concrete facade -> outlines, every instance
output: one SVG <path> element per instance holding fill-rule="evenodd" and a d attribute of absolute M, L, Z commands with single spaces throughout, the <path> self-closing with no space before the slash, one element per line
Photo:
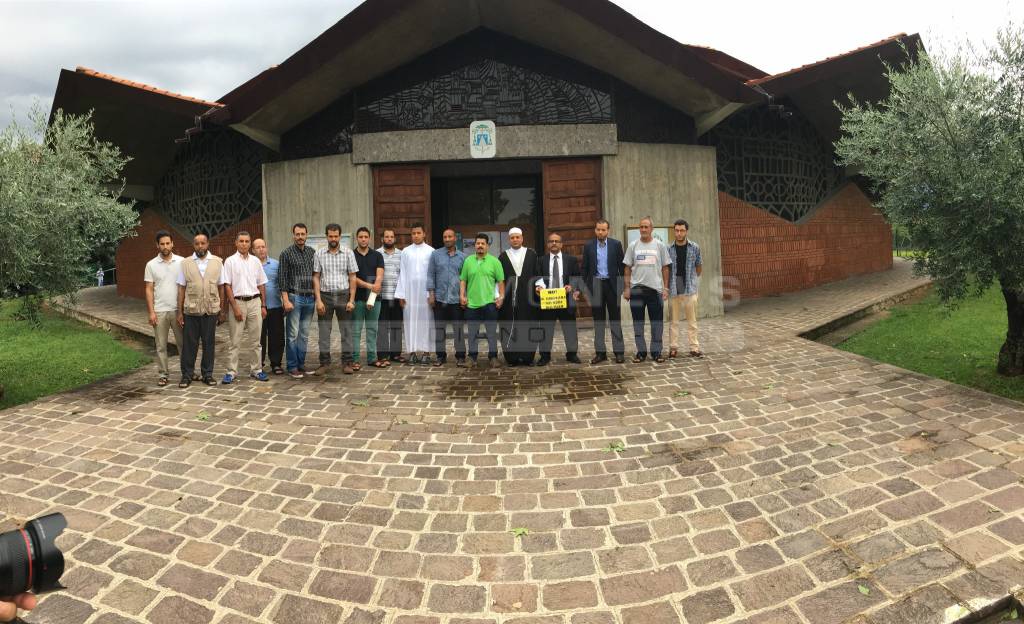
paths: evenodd
<path fill-rule="evenodd" d="M 497 158 L 530 158 L 592 156 L 615 154 L 618 146 L 616 124 L 584 124 L 580 125 L 502 126 L 496 130 Z M 358 134 L 353 137 L 353 163 L 431 162 L 470 159 L 469 127 L 454 129 L 438 129 Z"/>
<path fill-rule="evenodd" d="M 368 165 L 354 164 L 350 154 L 264 164 L 263 169 L 263 222 L 269 253 L 275 257 L 292 242 L 291 226 L 300 221 L 308 224 L 310 237 L 323 235 L 326 224 L 333 222 L 339 223 L 344 233 L 354 233 L 359 226 L 373 227 L 373 205 L 372 172 Z"/>
<path fill-rule="evenodd" d="M 700 244 L 704 268 L 699 291 L 699 315 L 704 318 L 723 315 L 723 301 L 721 285 L 721 252 L 715 148 L 687 145 L 620 143 L 617 155 L 605 156 L 602 179 L 604 215 L 611 224 L 614 237 L 625 237 L 625 226 L 638 224 L 640 218 L 650 215 L 657 226 L 671 226 L 676 219 L 683 218 L 689 222 L 691 239 Z"/>

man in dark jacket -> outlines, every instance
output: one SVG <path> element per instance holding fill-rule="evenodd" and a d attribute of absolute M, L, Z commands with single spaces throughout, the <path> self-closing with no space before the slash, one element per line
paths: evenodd
<path fill-rule="evenodd" d="M 545 367 L 550 361 L 556 321 L 560 326 L 566 343 L 566 360 L 572 363 L 582 363 L 577 355 L 578 343 L 576 320 L 576 302 L 579 298 L 578 282 L 580 274 L 578 258 L 562 252 L 562 237 L 557 233 L 551 232 L 548 237 L 548 253 L 539 259 L 537 270 L 538 278 L 536 290 L 561 288 L 565 290 L 567 307 L 562 309 L 540 310 L 540 325 L 543 331 L 543 337 L 540 349 L 540 359 L 536 365 Z"/>
<path fill-rule="evenodd" d="M 605 325 L 609 321 L 616 363 L 624 363 L 624 343 L 621 322 L 621 299 L 623 284 L 623 263 L 624 251 L 621 242 L 609 237 L 610 223 L 602 218 L 595 225 L 595 238 L 584 245 L 582 268 L 585 294 L 590 304 L 594 321 L 595 333 L 595 356 L 589 363 L 597 364 L 607 360 L 605 337 Z"/>
<path fill-rule="evenodd" d="M 537 253 L 523 245 L 523 234 L 520 228 L 512 227 L 509 234 L 511 248 L 504 251 L 499 258 L 504 272 L 505 280 L 505 302 L 499 311 L 500 341 L 506 362 L 509 366 L 532 365 L 539 340 L 537 321 L 539 308 L 534 291 L 537 263 Z"/>

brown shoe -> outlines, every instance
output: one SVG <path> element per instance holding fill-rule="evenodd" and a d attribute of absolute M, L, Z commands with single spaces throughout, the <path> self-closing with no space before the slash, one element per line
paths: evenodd
<path fill-rule="evenodd" d="M 343 374 L 347 375 L 351 375 L 355 372 L 351 364 L 345 364 L 342 370 Z"/>
<path fill-rule="evenodd" d="M 593 365 L 599 364 L 608 360 L 607 356 L 603 355 L 597 355 L 590 360 L 590 364 Z"/>
<path fill-rule="evenodd" d="M 329 363 L 320 366 L 311 373 L 315 376 L 322 376 L 326 375 L 330 367 Z"/>

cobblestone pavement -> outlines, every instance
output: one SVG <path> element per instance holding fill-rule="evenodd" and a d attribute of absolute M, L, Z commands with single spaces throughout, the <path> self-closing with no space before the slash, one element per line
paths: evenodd
<path fill-rule="evenodd" d="M 5 530 L 18 520 L 59 509 L 68 515 L 66 591 L 47 596 L 27 621 L 71 623 L 458 623 L 575 624 L 630 623 L 867 624 L 947 622 L 1004 596 L 1024 583 L 1024 408 L 1014 403 L 796 338 L 796 333 L 919 284 L 901 262 L 895 270 L 794 295 L 749 303 L 701 326 L 707 358 L 634 365 L 570 366 L 561 361 L 546 369 L 473 370 L 401 367 L 297 381 L 281 378 L 226 387 L 156 388 L 154 367 L 0 413 L 0 514 Z M 583 333 L 583 354 L 590 354 L 591 335 Z"/>

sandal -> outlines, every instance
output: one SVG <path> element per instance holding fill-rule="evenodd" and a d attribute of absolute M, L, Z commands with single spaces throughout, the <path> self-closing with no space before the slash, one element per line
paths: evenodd
<path fill-rule="evenodd" d="M 166 377 L 160 377 L 158 380 L 157 385 L 161 387 L 166 386 L 168 383 L 168 378 Z"/>
<path fill-rule="evenodd" d="M 178 385 L 179 388 L 184 389 L 189 387 L 191 383 L 191 380 L 186 378 L 182 378 Z"/>
<path fill-rule="evenodd" d="M 397 356 L 397 357 L 393 358 L 393 360 L 399 363 L 406 363 L 408 359 L 401 355 Z"/>
<path fill-rule="evenodd" d="M 277 366 L 272 369 L 273 374 L 277 375 L 281 375 L 285 372 L 283 368 L 279 366 Z"/>
<path fill-rule="evenodd" d="M 357 362 L 353 362 L 351 365 L 353 371 L 357 371 L 361 370 L 361 365 Z"/>
<path fill-rule="evenodd" d="M 657 363 L 663 363 L 667 360 L 666 359 L 663 355 L 656 356 L 658 357 L 653 358 L 653 361 Z"/>
<path fill-rule="evenodd" d="M 699 350 L 691 350 L 689 354 L 690 357 L 700 358 L 704 356 L 703 352 Z"/>
<path fill-rule="evenodd" d="M 641 363 L 645 361 L 647 359 L 646 356 L 640 357 L 642 356 L 636 355 L 632 360 L 633 363 Z"/>
<path fill-rule="evenodd" d="M 385 368 L 389 366 L 389 362 L 382 360 L 378 360 L 372 364 L 374 365 L 372 366 L 379 368 Z"/>
<path fill-rule="evenodd" d="M 678 355 L 678 349 L 676 348 L 671 348 L 668 357 L 671 358 L 676 358 Z"/>

